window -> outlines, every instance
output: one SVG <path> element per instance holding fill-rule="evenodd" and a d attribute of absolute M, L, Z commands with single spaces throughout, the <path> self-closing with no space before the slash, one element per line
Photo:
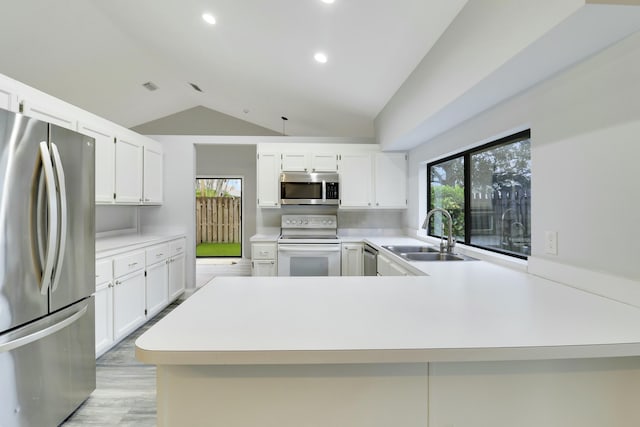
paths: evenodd
<path fill-rule="evenodd" d="M 453 233 L 458 241 L 466 244 L 522 258 L 526 258 L 531 252 L 531 182 L 530 159 L 530 131 L 527 130 L 427 165 L 428 210 L 438 207 L 445 209 L 450 213 L 453 219 Z M 428 230 L 428 235 L 440 237 L 447 234 L 445 220 L 439 213 L 432 217 Z"/>

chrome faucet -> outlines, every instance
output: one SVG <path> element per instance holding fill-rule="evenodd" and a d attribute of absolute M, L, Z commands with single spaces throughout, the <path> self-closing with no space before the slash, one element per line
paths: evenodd
<path fill-rule="evenodd" d="M 455 246 L 455 240 L 453 236 L 452 226 L 453 222 L 452 218 L 450 214 L 447 210 L 440 208 L 434 208 L 428 212 L 425 220 L 422 226 L 423 229 L 427 230 L 431 216 L 437 212 L 441 212 L 445 216 L 446 216 L 449 222 L 448 231 L 448 237 L 446 245 L 441 241 L 440 247 L 440 251 L 444 252 L 446 247 L 446 252 L 452 253 Z"/>

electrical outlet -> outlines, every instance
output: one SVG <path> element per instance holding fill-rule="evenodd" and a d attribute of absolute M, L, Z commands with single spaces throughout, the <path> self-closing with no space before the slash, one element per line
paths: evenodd
<path fill-rule="evenodd" d="M 545 254 L 556 255 L 558 254 L 557 239 L 558 241 L 558 233 L 555 231 L 545 231 Z"/>

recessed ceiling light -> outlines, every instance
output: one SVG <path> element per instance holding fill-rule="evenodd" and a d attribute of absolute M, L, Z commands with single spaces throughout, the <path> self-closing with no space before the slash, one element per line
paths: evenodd
<path fill-rule="evenodd" d="M 208 23 L 208 24 L 213 25 L 216 23 L 216 19 L 215 18 L 212 14 L 208 13 L 204 13 L 202 16 L 203 20 Z"/>
<path fill-rule="evenodd" d="M 334 2 L 334 0 L 322 0 L 323 3 L 329 4 L 333 4 Z"/>
<path fill-rule="evenodd" d="M 328 59 L 327 55 L 321 52 L 319 52 L 314 55 L 314 58 L 317 62 L 322 63 L 326 63 Z"/>

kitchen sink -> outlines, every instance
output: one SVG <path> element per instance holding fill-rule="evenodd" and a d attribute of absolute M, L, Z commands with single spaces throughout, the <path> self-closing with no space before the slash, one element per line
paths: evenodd
<path fill-rule="evenodd" d="M 398 246 L 393 246 L 381 246 L 384 248 L 396 254 L 400 255 L 404 253 L 439 253 L 439 249 L 432 246 L 417 246 L 419 245 L 412 246 L 408 245 Z"/>
<path fill-rule="evenodd" d="M 382 247 L 409 261 L 469 261 L 477 259 L 465 255 L 442 252 L 437 248 L 433 246 L 423 245 L 400 245 L 396 246 L 392 245 L 382 246 Z"/>
<path fill-rule="evenodd" d="M 437 252 L 411 252 L 407 253 L 401 253 L 400 256 L 408 260 L 413 261 L 466 261 L 475 260 L 477 259 L 469 257 L 459 254 L 445 253 Z"/>

